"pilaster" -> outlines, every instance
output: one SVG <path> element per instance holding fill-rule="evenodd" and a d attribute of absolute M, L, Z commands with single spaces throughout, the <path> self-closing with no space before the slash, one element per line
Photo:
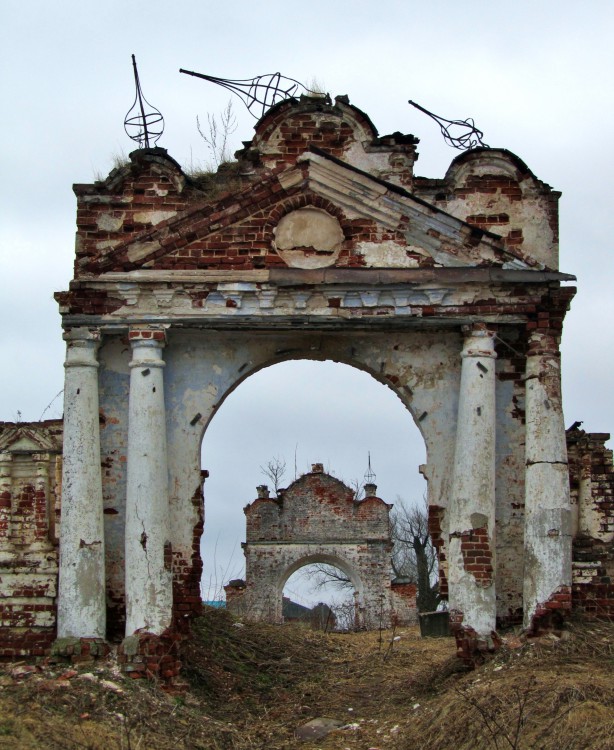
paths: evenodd
<path fill-rule="evenodd" d="M 576 532 L 595 539 L 599 538 L 600 526 L 600 514 L 596 511 L 592 488 L 592 458 L 590 452 L 587 450 L 581 454 L 580 463 L 580 467 L 578 485 L 578 495 L 577 499 L 578 519 Z"/>
<path fill-rule="evenodd" d="M 49 472 L 50 458 L 49 454 L 41 453 L 32 456 L 34 462 L 35 474 L 33 520 L 33 528 L 32 541 L 38 548 L 47 549 L 51 548 L 50 523 Z"/>
<path fill-rule="evenodd" d="M 12 455 L 8 452 L 0 452 L 0 550 L 10 549 L 10 533 L 12 502 Z"/>
<path fill-rule="evenodd" d="M 556 336 L 546 331 L 532 331 L 527 354 L 525 395 L 526 421 L 525 528 L 524 561 L 524 627 L 534 631 L 539 630 L 540 622 L 551 621 L 556 613 L 571 607 L 571 567 L 572 551 L 570 495 L 566 440 L 561 398 L 560 356 Z"/>

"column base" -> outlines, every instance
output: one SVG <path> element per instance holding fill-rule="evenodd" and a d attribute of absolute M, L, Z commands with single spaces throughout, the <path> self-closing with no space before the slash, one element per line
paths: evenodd
<path fill-rule="evenodd" d="M 478 634 L 472 627 L 463 625 L 464 614 L 457 610 L 451 610 L 449 622 L 450 632 L 455 638 L 457 649 L 457 655 L 467 667 L 472 669 L 484 662 L 486 655 L 496 652 L 502 646 L 502 639 L 494 630 L 487 636 Z"/>
<path fill-rule="evenodd" d="M 181 670 L 181 666 L 179 646 L 183 636 L 175 632 L 166 631 L 160 635 L 144 632 L 138 632 L 124 638 L 118 649 L 118 660 L 121 670 L 128 676 L 134 679 L 147 679 L 160 682 L 165 689 L 176 687 Z"/>
<path fill-rule="evenodd" d="M 571 587 L 565 586 L 561 586 L 553 593 L 547 601 L 538 605 L 529 625 L 525 633 L 530 637 L 535 637 L 553 632 L 558 634 L 562 630 L 564 622 L 571 612 L 572 606 L 572 592 Z"/>
<path fill-rule="evenodd" d="M 55 640 L 51 647 L 51 659 L 59 661 L 67 661 L 72 664 L 81 664 L 92 663 L 97 660 L 106 658 L 109 654 L 111 650 L 110 646 L 104 639 L 94 638 L 63 637 Z"/>

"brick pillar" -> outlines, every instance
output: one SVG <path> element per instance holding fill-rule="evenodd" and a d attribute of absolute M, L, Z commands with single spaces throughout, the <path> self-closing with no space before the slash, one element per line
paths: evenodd
<path fill-rule="evenodd" d="M 132 351 L 129 404 L 126 527 L 125 534 L 126 616 L 126 635 L 130 636 L 139 630 L 159 636 L 171 624 L 172 606 L 172 579 L 170 554 L 166 430 L 162 351 L 165 344 L 165 332 L 160 329 L 132 329 L 129 335 Z"/>
<path fill-rule="evenodd" d="M 495 440 L 496 436 L 495 393 L 495 367 L 494 334 L 480 325 L 462 328 L 465 336 L 463 347 L 457 428 L 451 494 L 449 506 L 449 566 L 448 575 L 451 622 L 456 623 L 474 642 L 470 648 L 484 649 L 490 646 L 491 633 L 496 629 L 496 602 L 494 577 L 495 557 Z"/>
<path fill-rule="evenodd" d="M 83 328 L 77 328 L 63 334 L 68 346 L 65 367 L 62 508 L 58 605 L 58 637 L 104 638 L 106 621 L 105 592 L 104 530 L 100 454 L 97 350 L 99 345 L 99 332 Z"/>
<path fill-rule="evenodd" d="M 11 545 L 10 540 L 10 535 L 12 504 L 12 455 L 7 452 L 0 452 L 0 550 L 10 549 Z"/>
<path fill-rule="evenodd" d="M 569 609 L 571 593 L 571 513 L 566 439 L 561 400 L 560 359 L 556 337 L 548 332 L 534 331 L 529 338 L 526 368 L 526 459 L 525 492 L 524 605 L 524 628 L 539 629 L 539 621 L 550 620 L 554 611 Z"/>

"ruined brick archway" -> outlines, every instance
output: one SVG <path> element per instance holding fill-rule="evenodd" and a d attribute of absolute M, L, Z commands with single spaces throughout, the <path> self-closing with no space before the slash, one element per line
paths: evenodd
<path fill-rule="evenodd" d="M 442 574 L 460 643 L 487 649 L 497 624 L 520 621 L 533 630 L 548 622 L 550 612 L 570 606 L 571 542 L 569 483 L 560 389 L 559 343 L 563 319 L 574 292 L 558 269 L 558 193 L 536 177 L 520 159 L 504 149 L 474 149 L 458 156 L 442 179 L 416 177 L 417 137 L 395 133 L 381 138 L 369 118 L 345 98 L 305 97 L 281 102 L 264 115 L 231 171 L 220 171 L 215 187 L 188 177 L 163 148 L 145 149 L 130 154 L 130 162 L 93 185 L 75 185 L 78 204 L 75 272 L 68 291 L 57 293 L 67 347 L 66 363 L 58 633 L 61 637 L 103 639 L 113 632 L 127 635 L 130 653 L 145 631 L 155 637 L 180 632 L 199 609 L 200 558 L 198 544 L 203 521 L 199 447 L 203 431 L 225 396 L 245 375 L 279 359 L 305 355 L 345 362 L 366 370 L 393 387 L 413 414 L 427 446 L 425 473 Z"/>
<path fill-rule="evenodd" d="M 311 472 L 303 475 L 272 498 L 265 485 L 258 487 L 258 498 L 245 507 L 246 523 L 246 541 L 243 546 L 246 560 L 245 581 L 238 592 L 236 587 L 226 587 L 228 606 L 234 611 L 252 618 L 274 622 L 282 622 L 282 594 L 285 583 L 294 572 L 311 563 L 323 562 L 338 568 L 346 574 L 355 590 L 353 625 L 368 628 L 390 626 L 393 621 L 404 624 L 415 621 L 415 592 L 410 602 L 391 585 L 391 557 L 392 545 L 389 512 L 392 507 L 377 496 L 375 484 L 365 484 L 365 498 L 357 501 L 354 491 L 338 479 L 324 472 L 321 464 L 313 464 Z"/>
<path fill-rule="evenodd" d="M 351 581 L 351 598 L 355 613 L 351 624 L 360 628 L 361 603 L 363 617 L 365 612 L 364 601 L 364 587 L 361 579 L 356 569 L 345 557 L 327 552 L 327 548 L 323 545 L 318 552 L 317 547 L 311 552 L 307 553 L 295 560 L 282 570 L 273 572 L 273 575 L 278 575 L 278 581 L 271 581 L 272 587 L 271 592 L 273 596 L 270 603 L 275 605 L 255 614 L 260 618 L 272 622 L 283 622 L 282 609 L 284 591 L 286 586 L 293 575 L 312 565 L 319 564 L 327 565 L 337 569 Z M 257 587 L 252 595 L 257 596 L 258 589 L 263 590 L 263 587 Z M 348 598 L 348 591 L 343 591 L 343 597 Z"/>

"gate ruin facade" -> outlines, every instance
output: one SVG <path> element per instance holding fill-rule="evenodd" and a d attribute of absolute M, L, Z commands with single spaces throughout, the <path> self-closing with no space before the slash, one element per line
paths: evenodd
<path fill-rule="evenodd" d="M 380 137 L 367 115 L 344 98 L 313 97 L 285 100 L 267 111 L 235 162 L 202 179 L 188 177 L 163 148 L 141 149 L 103 181 L 74 187 L 78 203 L 75 272 L 68 291 L 57 294 L 67 348 L 66 361 L 61 539 L 57 631 L 61 639 L 126 638 L 123 657 L 128 665 L 145 640 L 179 635 L 200 606 L 200 540 L 203 508 L 200 445 L 206 426 L 229 392 L 256 370 L 287 359 L 335 360 L 362 369 L 395 391 L 425 440 L 431 527 L 439 552 L 442 592 L 447 592 L 457 639 L 464 652 L 490 647 L 497 624 L 523 623 L 536 631 L 571 606 L 571 513 L 565 432 L 561 405 L 559 343 L 563 319 L 575 291 L 558 267 L 558 193 L 537 178 L 519 158 L 505 149 L 478 148 L 457 155 L 442 180 L 415 176 L 418 138 L 398 133 Z"/>
<path fill-rule="evenodd" d="M 227 606 L 231 612 L 254 619 L 282 623 L 282 597 L 284 586 L 291 575 L 306 565 L 320 563 L 338 568 L 349 580 L 354 590 L 353 625 L 358 628 L 390 627 L 393 623 L 407 625 L 416 622 L 416 587 L 412 584 L 395 585 L 391 578 L 391 557 L 392 545 L 389 513 L 392 506 L 376 496 L 377 486 L 369 482 L 364 486 L 365 497 L 357 501 L 355 491 L 336 478 L 324 472 L 322 464 L 312 464 L 312 471 L 298 478 L 287 489 L 279 490 L 276 497 L 271 497 L 266 485 L 258 486 L 258 498 L 245 507 L 246 523 L 246 541 L 243 545 L 246 562 L 245 581 L 237 580 L 225 587 Z"/>

